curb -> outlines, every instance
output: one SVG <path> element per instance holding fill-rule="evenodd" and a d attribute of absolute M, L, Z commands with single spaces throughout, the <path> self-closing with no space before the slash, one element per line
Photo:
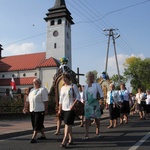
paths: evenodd
<path fill-rule="evenodd" d="M 23 131 L 18 131 L 10 133 L 7 133 L 0 135 L 0 140 L 11 138 L 25 135 L 32 134 L 33 130 L 27 130 Z M 52 127 L 47 127 L 46 126 L 45 131 L 56 130 L 56 126 L 50 126 Z M 73 126 L 76 126 L 80 124 L 80 123 L 77 119 L 77 122 L 76 120 Z M 101 118 L 101 120 L 104 120 L 110 118 L 108 117 L 105 117 Z M 64 128 L 64 125 L 61 125 L 61 128 Z"/>

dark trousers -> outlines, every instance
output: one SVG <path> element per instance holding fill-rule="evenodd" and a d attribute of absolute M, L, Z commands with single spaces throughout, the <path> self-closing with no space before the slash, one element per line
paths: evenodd
<path fill-rule="evenodd" d="M 44 124 L 43 126 L 44 122 L 44 112 L 31 112 L 31 119 L 32 127 L 34 131 L 39 131 L 44 128 Z"/>

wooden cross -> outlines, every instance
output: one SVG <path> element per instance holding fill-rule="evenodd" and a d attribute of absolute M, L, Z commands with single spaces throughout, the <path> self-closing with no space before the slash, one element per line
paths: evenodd
<path fill-rule="evenodd" d="M 80 83 L 79 80 L 79 76 L 84 76 L 84 74 L 80 74 L 79 72 L 79 68 L 77 68 L 77 73 L 76 74 L 78 81 L 78 83 Z"/>

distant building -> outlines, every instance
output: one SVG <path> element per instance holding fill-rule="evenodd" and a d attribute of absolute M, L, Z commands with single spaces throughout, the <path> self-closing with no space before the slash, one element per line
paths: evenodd
<path fill-rule="evenodd" d="M 46 17 L 43 19 L 46 21 L 47 25 L 46 51 L 46 52 L 35 53 L 31 54 L 19 55 L 4 57 L 2 57 L 2 44 L 0 47 L 0 92 L 7 88 L 11 89 L 10 84 L 11 79 L 13 76 L 17 87 L 17 88 L 24 89 L 25 89 L 32 86 L 32 82 L 35 77 L 41 78 L 42 82 L 42 86 L 46 87 L 49 91 L 51 87 L 53 80 L 53 76 L 55 75 L 59 68 L 60 64 L 60 58 L 64 57 L 64 56 L 69 59 L 67 66 L 72 69 L 71 47 L 71 25 L 74 24 L 73 19 L 71 16 L 71 14 L 67 8 L 65 2 L 65 0 L 56 0 L 54 5 L 52 8 L 48 9 L 48 13 L 46 13 Z"/>

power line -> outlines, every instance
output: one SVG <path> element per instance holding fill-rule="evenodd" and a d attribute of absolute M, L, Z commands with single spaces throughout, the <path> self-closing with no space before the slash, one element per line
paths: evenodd
<path fill-rule="evenodd" d="M 46 32 L 42 33 L 32 36 L 22 39 L 9 43 L 4 45 L 4 46 L 8 46 L 8 45 L 20 42 L 25 40 L 39 36 L 44 35 L 42 34 L 46 34 Z"/>
<path fill-rule="evenodd" d="M 92 14 L 94 14 L 94 18 L 95 16 L 99 17 L 99 15 L 96 14 L 101 14 L 99 12 L 96 13 L 96 10 L 92 6 L 92 5 L 89 4 L 87 1 L 84 5 L 83 2 L 80 2 L 80 4 L 82 4 L 84 6 L 84 10 L 85 10 L 85 8 L 91 11 L 90 12 L 94 12 Z M 133 48 L 123 38 L 121 38 L 125 45 L 126 44 L 127 47 L 130 48 L 131 51 L 134 51 L 134 53 L 137 53 L 137 52 L 135 52 L 135 50 L 133 50 Z M 141 3 L 137 3 L 138 4 L 131 5 L 127 7 L 124 7 L 125 8 L 119 9 L 120 10 L 126 9 L 130 7 L 133 7 L 134 6 L 142 4 L 149 1 L 145 1 Z M 84 24 L 86 22 L 86 23 L 90 23 L 92 25 L 92 23 L 96 25 L 95 22 L 92 21 L 83 21 Z M 89 11 L 83 11 L 86 12 L 86 14 L 88 14 L 88 16 L 91 16 L 93 18 L 93 16 L 91 15 L 91 13 L 89 13 Z M 80 15 L 79 16 L 81 16 L 82 12 L 80 11 Z M 80 8 L 80 5 L 78 5 L 78 8 Z M 100 21 L 100 19 L 97 19 L 97 21 Z M 80 23 L 80 22 L 77 22 L 76 24 Z M 81 11 L 83 7 L 81 7 Z M 113 11 L 108 13 L 112 13 Z M 105 22 L 101 20 L 102 22 Z M 124 51 L 126 52 L 127 50 Z M 91 8 L 93 8 L 92 10 Z M 99 26 L 99 24 L 97 26 Z M 96 29 L 98 28 L 96 27 Z M 110 25 L 109 28 L 110 28 Z M 120 34 L 123 35 L 123 34 Z M 77 10 L 77 9 L 76 9 Z M 94 10 L 94 11 L 93 10 Z M 83 16 L 84 16 L 84 15 Z M 102 16 L 102 15 L 101 15 Z M 88 19 L 89 20 L 89 19 Z M 105 23 L 106 24 L 106 23 Z M 99 29 L 98 29 L 99 30 Z M 102 30 L 102 29 L 101 29 Z M 114 32 L 115 32 L 115 31 Z M 102 33 L 103 34 L 103 33 Z"/>
<path fill-rule="evenodd" d="M 150 2 L 150 0 L 146 0 L 146 1 L 138 3 L 128 6 L 115 10 L 111 11 L 104 15 L 100 18 L 97 19 L 84 22 L 84 21 L 80 22 L 76 22 L 79 24 L 80 23 L 91 23 L 99 21 L 103 19 L 107 16 L 113 13 L 124 10 L 130 8 L 140 5 L 144 4 L 145 3 Z"/>
<path fill-rule="evenodd" d="M 145 3 L 150 2 L 150 0 L 146 0 L 146 1 L 138 3 L 128 6 L 115 10 L 110 12 L 106 14 L 101 18 L 99 19 L 102 19 L 111 14 L 116 12 L 124 10 L 130 8 L 140 5 Z"/>
<path fill-rule="evenodd" d="M 83 2 L 80 2 L 81 5 L 82 3 L 81 7 L 80 6 L 78 3 L 76 3 L 78 1 L 72 1 L 75 2 L 77 7 L 77 9 L 74 8 L 75 5 L 74 4 L 72 8 L 76 10 L 74 11 L 78 16 L 81 16 L 80 17 L 85 19 L 85 18 L 89 20 L 91 18 L 93 18 L 93 15 L 87 11 L 87 7 L 89 11 L 90 9 L 90 12 L 93 12 L 91 13 L 95 15 L 94 16 L 100 17 L 98 16 L 100 15 L 96 15 L 99 13 L 95 13 L 96 11 L 94 13 L 93 9 L 95 8 L 91 9 L 92 4 L 90 7 L 90 4 L 86 2 L 84 6 Z M 143 4 L 150 1 L 150 0 L 146 0 L 146 1 L 134 4 L 135 5 L 132 5 L 116 10 L 110 12 L 103 16 L 99 19 L 96 20 L 98 21 L 104 18 L 110 14 L 113 13 L 123 10 L 133 7 L 137 6 L 138 5 Z M 16 43 L 32 38 L 40 36 L 44 34 L 46 34 L 46 32 L 42 33 L 35 35 L 22 39 L 3 45 L 5 46 L 15 43 Z M 99 31 L 102 31 L 102 28 L 100 29 L 97 24 L 94 24 L 95 21 L 89 21 L 86 23 L 90 23 L 90 25 L 95 26 L 93 27 Z M 130 49 L 131 50 L 135 52 L 135 50 L 133 50 L 131 46 L 123 39 L 122 39 L 123 41 Z M 86 13 L 86 15 L 82 13 L 84 12 Z M 82 17 L 81 14 L 82 14 L 84 15 Z M 89 41 L 88 43 L 87 45 L 89 45 Z M 90 44 L 93 45 L 93 43 Z M 68 3 L 70 2 L 69 0 Z M 82 9 L 78 9 L 80 8 L 81 8 Z M 81 47 L 83 46 L 78 46 Z M 83 9 L 84 11 L 82 11 Z M 88 18 L 87 16 L 88 14 Z M 86 47 L 86 45 L 84 46 Z"/>

